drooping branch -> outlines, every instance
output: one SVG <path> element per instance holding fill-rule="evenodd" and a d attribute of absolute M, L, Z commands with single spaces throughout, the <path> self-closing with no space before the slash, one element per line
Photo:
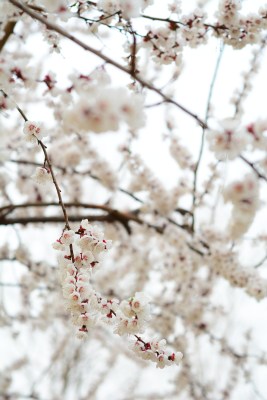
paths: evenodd
<path fill-rule="evenodd" d="M 54 171 L 47 152 L 46 147 L 42 141 L 37 138 L 36 139 L 42 150 L 44 155 L 45 161 L 49 168 L 49 172 L 51 173 L 52 180 L 56 190 L 60 206 L 61 206 L 64 217 L 65 224 L 67 229 L 70 230 L 70 227 L 66 210 L 62 197 L 61 193 L 61 189 L 60 189 L 55 176 Z M 16 107 L 18 111 L 21 115 L 25 122 L 29 121 L 28 120 L 26 116 L 22 110 L 21 111 L 20 107 L 16 106 Z"/>
<path fill-rule="evenodd" d="M 35 135 L 33 135 L 35 138 L 38 144 L 41 148 L 44 155 L 44 164 L 47 164 L 49 171 L 51 174 L 52 180 L 57 193 L 58 200 L 64 216 L 65 228 L 65 229 L 70 230 L 70 226 L 68 218 L 68 215 L 65 207 L 61 193 L 61 190 L 59 186 L 51 163 L 47 152 L 46 147 L 42 141 L 38 139 Z M 25 122 L 29 121 L 25 114 L 22 110 L 17 104 L 16 107 L 17 110 L 24 120 Z M 69 247 L 70 248 L 70 252 L 72 260 L 74 262 L 74 258 L 73 247 L 71 243 Z M 2 89 L 2 91 L 7 98 L 8 96 Z"/>

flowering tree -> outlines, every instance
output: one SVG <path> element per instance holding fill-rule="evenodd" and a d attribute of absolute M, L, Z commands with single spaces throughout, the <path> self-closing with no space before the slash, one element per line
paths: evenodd
<path fill-rule="evenodd" d="M 259 77 L 266 44 L 267 6 L 254 13 L 244 11 L 239 0 L 202 1 L 110 0 L 1 0 L 0 7 L 0 218 L 1 356 L 0 399 L 66 399 L 244 399 L 267 398 L 267 391 L 262 378 L 266 374 L 267 350 L 261 335 L 266 319 L 266 243 L 267 123 L 253 94 L 253 83 Z M 237 81 L 221 71 L 243 55 L 247 55 L 246 64 L 237 63 Z M 226 103 L 215 90 L 221 81 L 226 88 Z M 200 52 L 214 47 L 215 51 L 205 59 Z M 197 78 L 197 88 L 193 76 L 202 72 L 203 78 Z M 186 76 L 186 70 L 191 67 L 194 75 Z"/>

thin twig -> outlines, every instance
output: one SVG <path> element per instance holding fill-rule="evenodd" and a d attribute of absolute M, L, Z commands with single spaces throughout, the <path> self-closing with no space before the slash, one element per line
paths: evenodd
<path fill-rule="evenodd" d="M 35 136 L 35 137 L 43 152 L 45 160 L 45 162 L 47 165 L 51 174 L 52 180 L 56 190 L 58 199 L 64 216 L 65 225 L 65 229 L 71 230 L 66 209 L 62 198 L 61 191 L 57 182 L 54 172 L 53 167 L 51 163 L 45 146 L 44 143 Z M 25 114 L 20 107 L 16 104 L 16 108 L 26 123 L 28 119 Z M 69 247 L 70 249 L 70 253 L 72 261 L 74 262 L 74 256 L 73 247 L 71 243 Z M 3 91 L 1 92 L 3 92 L 5 96 L 9 96 Z"/>
<path fill-rule="evenodd" d="M 252 267 L 254 268 L 258 268 L 262 266 L 265 262 L 266 260 L 267 262 L 267 253 L 257 264 Z"/>
<path fill-rule="evenodd" d="M 243 160 L 246 164 L 250 166 L 259 178 L 265 180 L 267 183 L 267 177 L 259 172 L 259 171 L 253 162 L 251 162 L 244 157 L 245 156 L 240 155 L 239 158 Z"/>
<path fill-rule="evenodd" d="M 207 122 L 209 117 L 210 108 L 215 84 L 218 74 L 219 68 L 222 58 L 224 46 L 222 44 L 217 60 L 213 74 L 210 86 L 207 102 L 205 114 L 205 126 L 203 126 L 202 130 L 202 134 L 200 148 L 198 157 L 196 165 L 194 171 L 193 194 L 192 209 L 192 231 L 194 231 L 195 225 L 195 218 L 196 198 L 197 186 L 198 174 L 200 165 L 202 158 L 204 148 L 205 136 L 207 126 Z"/>

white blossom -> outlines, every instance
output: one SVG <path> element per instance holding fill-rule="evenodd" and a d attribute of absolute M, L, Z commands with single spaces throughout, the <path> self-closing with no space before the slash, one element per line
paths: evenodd
<path fill-rule="evenodd" d="M 38 184 L 44 185 L 49 184 L 51 184 L 52 180 L 51 172 L 48 169 L 40 167 L 37 167 L 34 174 L 32 175 L 32 179 Z"/>
<path fill-rule="evenodd" d="M 210 150 L 214 152 L 216 157 L 221 160 L 226 158 L 231 160 L 237 157 L 241 152 L 245 150 L 249 142 L 249 137 L 247 133 L 243 130 L 239 128 L 239 121 L 227 119 L 220 122 L 220 128 L 216 130 L 209 130 L 207 134 L 207 138 L 210 146 Z"/>
<path fill-rule="evenodd" d="M 42 124 L 32 121 L 26 121 L 24 125 L 23 133 L 24 131 L 26 141 L 28 141 L 32 143 L 37 143 L 38 140 L 42 140 L 42 138 L 46 135 L 43 133 L 43 129 L 41 125 Z"/>

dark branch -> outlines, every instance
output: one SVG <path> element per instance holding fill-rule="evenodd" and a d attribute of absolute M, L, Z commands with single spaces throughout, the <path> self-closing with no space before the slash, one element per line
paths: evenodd
<path fill-rule="evenodd" d="M 265 180 L 267 183 L 267 177 L 259 172 L 259 171 L 253 162 L 251 162 L 244 157 L 245 156 L 240 155 L 239 158 L 243 160 L 248 166 L 250 166 L 259 178 Z"/>
<path fill-rule="evenodd" d="M 4 35 L 0 41 L 0 52 L 1 52 L 5 45 L 7 41 L 13 32 L 16 24 L 16 21 L 9 21 L 5 26 L 4 31 Z"/>

